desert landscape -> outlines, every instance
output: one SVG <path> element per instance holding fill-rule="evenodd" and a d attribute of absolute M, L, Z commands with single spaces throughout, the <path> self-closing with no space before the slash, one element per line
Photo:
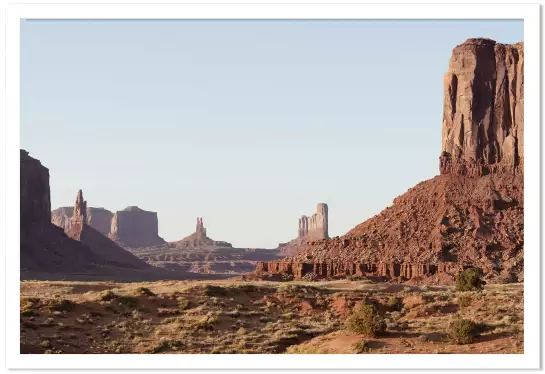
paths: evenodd
<path fill-rule="evenodd" d="M 330 237 L 329 203 L 319 201 L 315 207 L 304 207 L 309 216 L 293 217 L 294 239 L 279 238 L 276 248 L 238 248 L 224 240 L 214 240 L 214 227 L 206 227 L 202 216 L 197 218 L 194 233 L 180 233 L 180 240 L 166 241 L 159 234 L 159 214 L 134 205 L 118 211 L 89 206 L 84 198 L 85 186 L 74 192 L 74 205 L 51 209 L 50 172 L 30 151 L 21 149 L 21 220 L 20 351 L 27 354 L 74 353 L 198 354 L 203 353 L 333 354 L 398 353 L 524 353 L 524 43 L 502 44 L 486 38 L 471 38 L 454 47 L 444 79 L 442 133 L 437 175 L 414 186 L 379 213 L 357 225 L 343 235 Z"/>

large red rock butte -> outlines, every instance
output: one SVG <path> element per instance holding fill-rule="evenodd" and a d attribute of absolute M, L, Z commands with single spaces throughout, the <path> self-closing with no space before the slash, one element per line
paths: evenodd
<path fill-rule="evenodd" d="M 282 254 L 286 254 L 293 253 L 297 248 L 311 240 L 329 239 L 328 228 L 328 205 L 324 203 L 318 203 L 316 209 L 316 213 L 309 217 L 304 215 L 299 218 L 298 234 L 297 238 L 285 243 L 280 243 L 278 248 Z"/>
<path fill-rule="evenodd" d="M 524 97 L 523 42 L 512 45 L 500 44 L 488 39 L 469 39 L 454 49 L 445 79 L 442 149 L 439 161 L 440 175 L 420 183 L 394 200 L 393 204 L 340 237 L 311 241 L 298 247 L 295 253 L 281 261 L 259 263 L 256 270 L 258 274 L 288 273 L 300 278 L 311 272 L 320 277 L 333 277 L 353 274 L 395 278 L 401 281 L 442 282 L 452 281 L 454 275 L 465 267 L 477 266 L 482 268 L 490 281 L 523 281 L 524 226 L 523 139 L 524 115 Z"/>

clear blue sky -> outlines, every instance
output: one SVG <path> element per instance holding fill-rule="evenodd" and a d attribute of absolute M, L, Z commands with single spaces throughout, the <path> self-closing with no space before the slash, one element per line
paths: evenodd
<path fill-rule="evenodd" d="M 21 146 L 50 169 L 52 207 L 72 205 L 78 189 L 82 188 L 90 206 L 102 206 L 115 212 L 132 204 L 159 213 L 159 234 L 171 242 L 194 232 L 196 216 L 202 216 L 210 237 L 242 247 L 273 247 L 297 236 L 298 216 L 313 213 L 317 202 L 328 202 L 330 213 L 330 236 L 341 235 L 392 203 L 394 198 L 419 182 L 438 174 L 442 117 L 443 79 L 453 47 L 470 37 L 488 37 L 504 43 L 523 41 L 523 21 L 381 21 L 21 21 Z"/>

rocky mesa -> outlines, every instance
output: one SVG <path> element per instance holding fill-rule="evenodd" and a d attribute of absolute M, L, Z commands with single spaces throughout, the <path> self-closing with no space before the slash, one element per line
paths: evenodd
<path fill-rule="evenodd" d="M 101 207 L 87 207 L 86 216 L 86 223 L 104 235 L 108 235 L 110 232 L 112 219 L 114 214 L 110 211 Z M 74 207 L 60 207 L 51 212 L 52 217 L 50 221 L 56 225 L 63 228 L 67 232 L 70 230 L 71 226 L 74 209 Z"/>
<path fill-rule="evenodd" d="M 280 263 L 260 263 L 256 273 L 273 274 L 284 272 L 299 278 L 311 273 L 317 276 L 343 276 L 347 274 L 364 274 L 396 278 L 402 281 L 448 283 L 461 268 L 472 266 L 482 267 L 488 280 L 503 282 L 523 281 L 524 224 L 523 141 L 524 113 L 524 98 L 523 42 L 512 45 L 500 44 L 488 39 L 469 39 L 453 49 L 448 71 L 444 79 L 444 113 L 442 127 L 442 150 L 439 160 L 440 175 L 419 184 L 395 199 L 392 205 L 340 237 L 310 241 Z"/>
<path fill-rule="evenodd" d="M 158 235 L 158 222 L 157 213 L 144 210 L 136 206 L 130 206 L 115 213 L 112 219 L 109 237 L 124 247 L 138 248 L 141 247 L 149 247 L 167 243 Z"/>

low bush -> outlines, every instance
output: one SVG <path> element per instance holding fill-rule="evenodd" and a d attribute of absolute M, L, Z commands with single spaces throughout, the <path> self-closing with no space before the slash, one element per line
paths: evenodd
<path fill-rule="evenodd" d="M 462 345 L 471 343 L 478 337 L 479 333 L 479 326 L 474 322 L 470 320 L 464 319 L 458 319 L 450 322 L 448 334 L 450 339 L 453 343 Z"/>
<path fill-rule="evenodd" d="M 457 299 L 458 305 L 463 308 L 470 306 L 473 300 L 473 299 L 471 295 L 463 295 L 465 294 L 458 296 Z"/>
<path fill-rule="evenodd" d="M 144 296 L 156 296 L 156 294 L 152 292 L 149 288 L 144 287 L 140 287 L 136 289 L 136 291 L 137 295 Z"/>
<path fill-rule="evenodd" d="M 359 342 L 354 344 L 354 350 L 359 354 L 367 352 L 369 352 L 369 345 L 367 340 L 362 340 Z"/>
<path fill-rule="evenodd" d="M 368 337 L 376 337 L 382 334 L 386 328 L 385 322 L 382 316 L 378 312 L 374 305 L 368 304 L 362 304 L 358 309 L 351 314 L 348 320 L 348 326 L 351 331 L 362 334 Z"/>
<path fill-rule="evenodd" d="M 482 269 L 478 268 L 470 268 L 463 271 L 457 275 L 456 280 L 456 291 L 464 292 L 465 291 L 479 291 L 483 289 L 486 282 L 482 280 L 483 274 Z"/>
<path fill-rule="evenodd" d="M 224 288 L 219 286 L 210 285 L 206 285 L 204 288 L 204 294 L 209 297 L 214 296 L 226 296 L 227 292 L 228 291 Z"/>

